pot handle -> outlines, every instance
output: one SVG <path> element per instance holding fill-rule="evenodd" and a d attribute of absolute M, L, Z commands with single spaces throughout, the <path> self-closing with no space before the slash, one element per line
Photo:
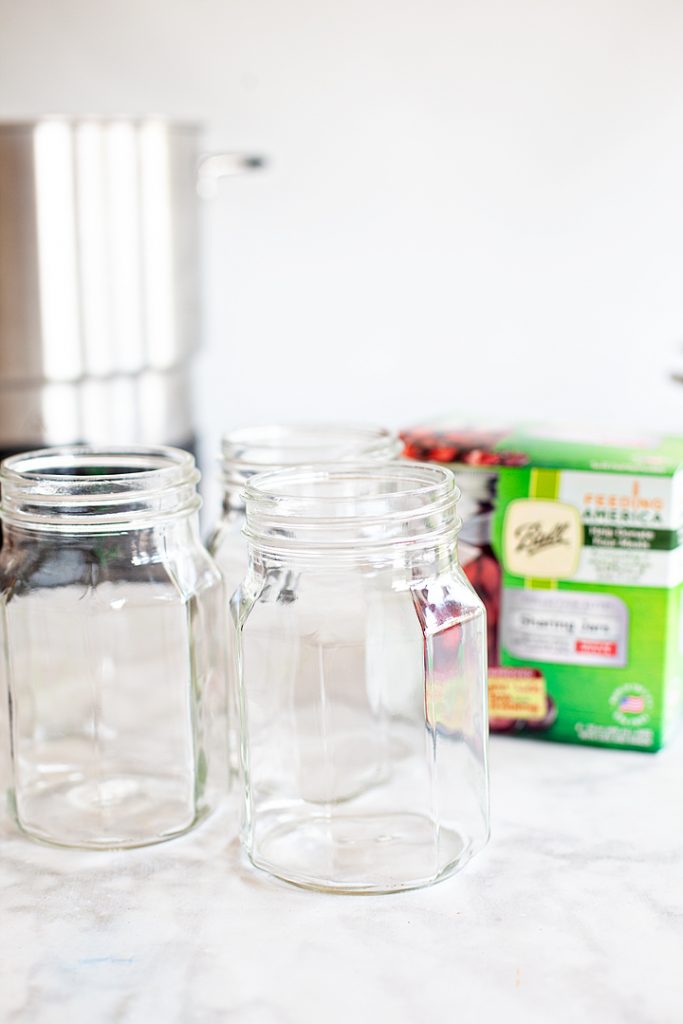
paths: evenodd
<path fill-rule="evenodd" d="M 197 192 L 203 198 L 211 199 L 217 195 L 220 179 L 263 169 L 267 162 L 265 158 L 259 155 L 234 152 L 220 152 L 206 155 L 200 158 L 197 169 Z"/>

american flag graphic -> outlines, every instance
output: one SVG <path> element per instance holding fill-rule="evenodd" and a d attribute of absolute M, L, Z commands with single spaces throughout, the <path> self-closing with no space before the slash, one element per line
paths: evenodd
<path fill-rule="evenodd" d="M 629 695 L 622 698 L 619 703 L 619 709 L 623 712 L 637 714 L 643 712 L 645 705 L 644 697 L 633 695 Z"/>

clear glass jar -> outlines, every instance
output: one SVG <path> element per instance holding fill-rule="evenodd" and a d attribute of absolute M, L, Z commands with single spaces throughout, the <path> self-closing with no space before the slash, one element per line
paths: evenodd
<path fill-rule="evenodd" d="M 397 435 L 388 430 L 367 425 L 310 423 L 279 426 L 243 428 L 227 434 L 222 441 L 222 471 L 223 499 L 222 516 L 209 541 L 209 549 L 220 569 L 228 598 L 244 579 L 248 563 L 247 545 L 242 532 L 245 522 L 244 486 L 255 473 L 307 464 L 326 464 L 339 462 L 382 463 L 397 458 L 402 450 L 402 444 Z M 229 680 L 231 766 L 235 774 L 239 769 L 239 740 L 236 679 Z M 235 658 L 228 657 L 231 674 Z"/>
<path fill-rule="evenodd" d="M 429 884 L 459 869 L 488 839 L 488 805 L 486 677 L 486 629 L 484 608 L 457 563 L 457 490 L 452 473 L 441 467 L 391 462 L 383 466 L 308 467 L 258 475 L 245 486 L 249 570 L 232 603 L 237 638 L 242 724 L 242 769 L 245 784 L 243 842 L 254 865 L 301 886 L 344 892 L 386 892 Z"/>
<path fill-rule="evenodd" d="M 0 561 L 4 659 L 9 698 L 13 780 L 11 798 L 18 825 L 33 837 L 61 845 L 110 848 L 136 846 L 165 840 L 190 829 L 212 806 L 226 773 L 225 722 L 224 602 L 220 574 L 199 540 L 197 478 L 193 456 L 172 448 L 97 449 L 75 446 L 27 453 L 4 460 L 1 469 L 3 540 Z"/>

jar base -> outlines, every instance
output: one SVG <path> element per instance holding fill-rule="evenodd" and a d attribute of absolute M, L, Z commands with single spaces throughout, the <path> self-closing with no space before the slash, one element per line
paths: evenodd
<path fill-rule="evenodd" d="M 59 847 L 108 850 L 141 847 L 167 841 L 188 832 L 206 816 L 205 812 L 198 813 L 190 803 L 178 798 L 178 791 L 182 784 L 177 778 L 148 776 L 122 772 L 106 776 L 105 780 L 73 779 L 50 784 L 38 783 L 31 789 L 23 788 L 21 803 L 17 802 L 14 793 L 10 791 L 10 802 L 15 819 L 22 832 L 40 842 Z"/>
<path fill-rule="evenodd" d="M 396 813 L 381 815 L 347 815 L 330 818 L 322 816 L 304 819 L 293 816 L 284 823 L 278 815 L 278 824 L 269 829 L 266 822 L 260 822 L 258 849 L 247 849 L 249 858 L 254 866 L 298 887 L 339 894 L 384 894 L 428 886 L 448 877 L 466 864 L 474 851 L 472 842 L 454 830 L 437 826 L 429 817 L 417 814 Z"/>

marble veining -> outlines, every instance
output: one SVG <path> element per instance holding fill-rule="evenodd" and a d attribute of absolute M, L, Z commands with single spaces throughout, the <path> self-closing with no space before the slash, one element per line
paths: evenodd
<path fill-rule="evenodd" d="M 657 756 L 563 746 L 502 738 L 491 741 L 493 835 L 489 846 L 458 875 L 430 889 L 392 896 L 358 897 L 325 896 L 302 891 L 270 879 L 244 863 L 236 838 L 236 810 L 230 803 L 194 833 L 158 847 L 114 853 L 83 853 L 40 846 L 21 836 L 5 813 L 1 823 L 0 1021 L 4 1024 L 144 1024 L 332 1024 L 456 1022 L 647 1024 L 679 1024 L 683 1019 L 683 737 Z"/>

